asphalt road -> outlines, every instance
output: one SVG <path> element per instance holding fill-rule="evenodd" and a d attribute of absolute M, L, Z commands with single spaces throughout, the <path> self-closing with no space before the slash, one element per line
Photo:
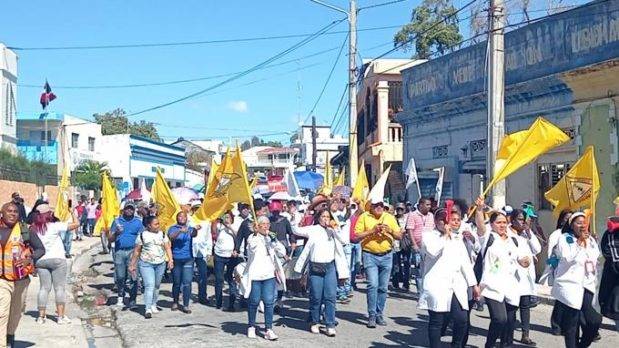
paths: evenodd
<path fill-rule="evenodd" d="M 247 322 L 247 311 L 227 312 L 196 303 L 191 304 L 192 314 L 171 311 L 171 283 L 163 283 L 161 290 L 159 304 L 163 311 L 154 315 L 149 321 L 143 318 L 142 296 L 137 297 L 139 306 L 136 310 L 115 311 L 115 324 L 125 347 L 180 347 L 213 345 L 220 347 L 262 346 L 295 348 L 310 347 L 427 347 L 427 312 L 416 308 L 415 294 L 390 291 L 386 311 L 387 326 L 371 329 L 365 328 L 366 312 L 365 284 L 360 284 L 360 291 L 355 293 L 350 304 L 337 306 L 337 337 L 331 338 L 321 334 L 311 334 L 306 320 L 308 304 L 307 299 L 297 298 L 286 299 L 284 316 L 276 315 L 274 329 L 280 338 L 275 342 L 269 342 L 260 337 L 253 340 L 246 338 Z M 111 297 L 112 276 L 110 255 L 98 255 L 95 248 L 89 272 L 95 275 L 84 280 L 83 286 L 86 293 L 103 293 L 109 298 L 107 303 L 115 303 L 115 298 Z M 563 338 L 550 335 L 549 320 L 552 307 L 542 304 L 531 310 L 531 338 L 541 347 L 563 347 Z M 473 311 L 471 318 L 472 325 L 469 345 L 483 348 L 489 320 L 487 311 L 481 312 Z M 609 321 L 605 321 L 601 330 L 602 340 L 592 345 L 596 347 L 619 347 L 619 335 Z M 515 333 L 515 347 L 519 346 L 520 330 Z M 196 301 L 197 285 L 194 281 L 192 301 Z M 209 284 L 208 295 L 213 295 L 214 287 Z M 263 324 L 263 317 L 259 312 L 258 323 Z M 447 343 L 451 337 L 444 337 L 443 341 Z"/>

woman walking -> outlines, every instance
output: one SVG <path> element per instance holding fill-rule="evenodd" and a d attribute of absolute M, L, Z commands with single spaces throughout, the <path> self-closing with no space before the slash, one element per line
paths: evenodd
<path fill-rule="evenodd" d="M 273 332 L 273 316 L 276 288 L 278 284 L 285 286 L 285 278 L 283 269 L 281 264 L 279 258 L 287 254 L 284 245 L 278 242 L 274 234 L 270 234 L 270 220 L 265 216 L 260 216 L 254 229 L 254 233 L 248 237 L 247 241 L 248 261 L 241 280 L 245 289 L 244 297 L 249 298 L 248 313 L 249 328 L 247 334 L 249 338 L 256 338 L 256 316 L 260 300 L 264 305 L 265 327 L 264 338 L 268 340 L 277 340 L 278 336 Z"/>
<path fill-rule="evenodd" d="M 233 220 L 233 216 L 232 212 L 228 211 L 223 216 L 220 222 L 217 223 L 217 232 L 214 250 L 215 255 L 214 260 L 216 309 L 221 309 L 223 302 L 223 286 L 224 280 L 228 283 L 229 289 L 229 302 L 227 308 L 228 311 L 234 311 L 234 305 L 237 293 L 237 288 L 236 283 L 233 278 L 234 269 L 237 263 L 237 258 L 233 256 L 237 231 L 233 229 L 232 224 Z"/>
<path fill-rule="evenodd" d="M 532 298 L 537 295 L 535 264 L 533 261 L 534 257 L 541 252 L 542 247 L 537 237 L 532 231 L 523 211 L 520 209 L 514 209 L 510 215 L 511 224 L 510 229 L 517 237 L 519 248 L 521 248 L 521 254 L 527 255 L 532 259 L 528 267 L 518 266 L 517 271 L 519 281 L 520 297 L 519 308 L 520 306 L 520 316 L 522 328 L 522 336 L 520 342 L 526 345 L 532 346 L 536 346 L 536 343 L 530 339 L 530 309 L 535 306 Z M 511 318 L 514 322 L 516 318 Z"/>
<path fill-rule="evenodd" d="M 39 204 L 33 216 L 31 228 L 38 236 L 45 248 L 46 252 L 36 263 L 36 267 L 40 282 L 40 289 L 38 293 L 38 305 L 39 315 L 36 321 L 41 324 L 45 323 L 46 319 L 46 310 L 49 293 L 54 288 L 58 324 L 70 324 L 71 320 L 65 315 L 65 308 L 66 294 L 65 289 L 67 277 L 67 264 L 64 246 L 61 234 L 67 231 L 72 231 L 79 227 L 79 223 L 74 215 L 71 223 L 59 222 L 48 204 Z"/>
<path fill-rule="evenodd" d="M 476 220 L 477 230 L 482 246 L 482 252 L 476 260 L 476 268 L 481 275 L 480 288 L 489 310 L 491 320 L 486 339 L 485 347 L 489 348 L 494 346 L 495 342 L 500 338 L 501 344 L 507 346 L 512 344 L 515 316 L 520 300 L 520 294 L 518 281 L 515 275 L 518 265 L 527 268 L 532 260 L 529 256 L 521 254 L 516 237 L 508 235 L 507 226 L 507 218 L 504 212 L 492 212 L 489 219 L 490 229 L 486 228 L 483 211 L 485 206 L 482 196 L 476 200 Z"/>
<path fill-rule="evenodd" d="M 332 223 L 333 217 L 328 209 L 317 210 L 314 216 L 314 224 L 306 227 L 294 227 L 295 234 L 309 239 L 295 266 L 295 271 L 301 274 L 307 259 L 309 267 L 310 309 L 311 322 L 310 331 L 316 334 L 320 332 L 320 317 L 322 304 L 324 308 L 326 334 L 331 337 L 336 336 L 335 325 L 336 299 L 338 281 L 343 284 L 349 277 L 349 264 L 337 231 L 337 225 Z"/>
<path fill-rule="evenodd" d="M 600 284 L 599 297 L 598 296 L 602 314 L 606 317 L 615 321 L 617 331 L 619 332 L 619 217 L 615 216 L 608 219 L 607 225 L 607 229 L 602 238 L 600 245 L 605 261 Z"/>
<path fill-rule="evenodd" d="M 135 274 L 139 258 L 139 271 L 144 283 L 144 292 L 145 318 L 148 319 L 152 318 L 152 314 L 159 312 L 156 304 L 158 299 L 159 289 L 166 265 L 166 257 L 168 269 L 172 271 L 174 264 L 169 239 L 161 230 L 159 220 L 153 216 L 146 216 L 143 220 L 143 224 L 146 230 L 140 233 L 137 237 L 134 250 L 129 268 L 130 272 Z"/>
<path fill-rule="evenodd" d="M 441 329 L 448 318 L 453 321 L 452 347 L 462 347 L 469 323 L 468 314 L 469 305 L 468 296 L 468 289 L 472 288 L 474 299 L 479 298 L 480 292 L 467 249 L 462 239 L 452 227 L 450 220 L 453 213 L 459 219 L 459 212 L 450 212 L 441 208 L 434 213 L 435 229 L 429 232 L 424 232 L 422 237 L 423 243 L 421 251 L 424 257 L 424 286 L 419 303 L 419 308 L 428 310 L 429 314 L 428 332 L 429 342 L 432 348 L 441 346 Z"/>
<path fill-rule="evenodd" d="M 186 212 L 179 212 L 176 219 L 178 223 L 168 229 L 168 235 L 171 241 L 171 246 L 174 265 L 172 272 L 173 278 L 173 284 L 172 291 L 173 299 L 172 310 L 179 310 L 179 300 L 181 289 L 183 296 L 183 306 L 180 308 L 183 313 L 190 314 L 189 304 L 191 295 L 191 287 L 193 276 L 193 269 L 194 261 L 192 243 L 192 238 L 197 236 L 197 229 L 187 225 L 188 219 Z"/>
<path fill-rule="evenodd" d="M 571 215 L 564 233 L 553 250 L 550 262 L 556 264 L 555 276 L 551 294 L 556 299 L 559 308 L 561 329 L 567 348 L 582 347 L 587 347 L 591 345 L 598 331 L 602 321 L 602 316 L 593 308 L 593 302 L 596 291 L 599 252 L 597 243 L 587 230 L 585 213 L 578 212 Z M 579 338 L 579 326 L 582 333 Z"/>

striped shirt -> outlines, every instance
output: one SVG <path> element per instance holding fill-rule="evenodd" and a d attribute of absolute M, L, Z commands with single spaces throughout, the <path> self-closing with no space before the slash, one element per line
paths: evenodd
<path fill-rule="evenodd" d="M 407 231 L 412 229 L 412 233 L 414 240 L 415 244 L 420 247 L 422 242 L 422 234 L 425 232 L 429 232 L 433 231 L 435 227 L 433 214 L 429 212 L 425 215 L 421 214 L 418 210 L 416 210 L 408 214 L 406 225 Z"/>

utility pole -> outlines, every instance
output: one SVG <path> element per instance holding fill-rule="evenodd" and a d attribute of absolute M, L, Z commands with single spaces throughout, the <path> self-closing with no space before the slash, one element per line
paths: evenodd
<path fill-rule="evenodd" d="M 357 0 L 349 0 L 349 11 L 329 4 L 319 0 L 309 0 L 318 4 L 339 12 L 346 14 L 349 22 L 349 65 L 348 69 L 349 81 L 349 167 L 349 185 L 355 185 L 358 169 L 357 132 L 357 110 L 356 101 L 357 95 L 356 82 L 357 28 Z"/>
<path fill-rule="evenodd" d="M 311 130 L 312 134 L 312 171 L 316 172 L 317 164 L 317 139 L 316 122 L 316 118 L 313 114 L 312 119 L 312 126 Z"/>
<path fill-rule="evenodd" d="M 351 187 L 355 184 L 358 170 L 357 128 L 357 105 L 356 66 L 357 44 L 357 9 L 356 0 L 350 0 L 349 23 L 349 110 L 349 174 L 350 180 L 349 184 Z"/>
<path fill-rule="evenodd" d="M 501 140 L 504 136 L 505 132 L 504 107 L 505 71 L 504 64 L 504 35 L 505 17 L 504 0 L 490 0 L 489 21 L 489 50 L 490 52 L 488 64 L 488 137 L 487 145 L 488 149 L 486 168 L 487 178 L 486 182 L 489 183 L 492 177 Z M 494 185 L 490 194 L 491 205 L 495 208 L 501 208 L 505 206 L 506 198 L 505 199 L 506 191 L 505 180 Z"/>

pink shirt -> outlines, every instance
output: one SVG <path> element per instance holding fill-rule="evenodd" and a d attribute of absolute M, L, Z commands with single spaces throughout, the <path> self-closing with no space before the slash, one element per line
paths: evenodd
<path fill-rule="evenodd" d="M 428 232 L 433 231 L 435 227 L 433 214 L 429 211 L 426 215 L 422 215 L 418 210 L 416 210 L 408 214 L 406 225 L 406 230 L 412 230 L 412 234 L 415 242 L 420 248 L 422 241 L 422 236 L 423 232 Z"/>

